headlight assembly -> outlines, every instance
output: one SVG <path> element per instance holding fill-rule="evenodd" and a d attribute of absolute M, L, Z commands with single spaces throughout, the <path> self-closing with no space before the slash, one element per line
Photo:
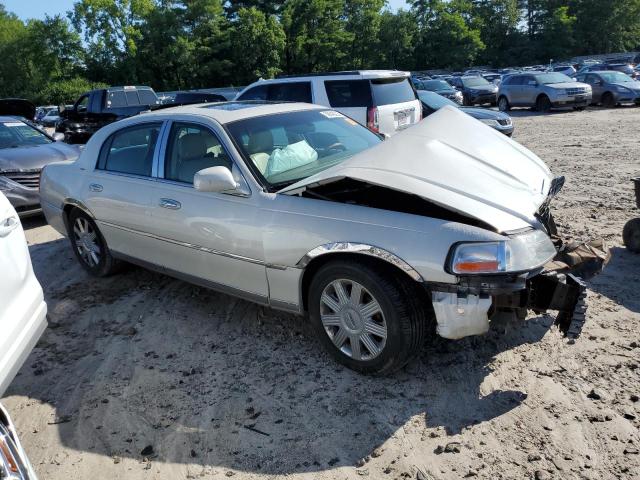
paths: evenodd
<path fill-rule="evenodd" d="M 493 119 L 479 119 L 480 121 L 481 122 L 489 126 L 493 127 L 497 127 L 499 124 L 497 120 Z"/>
<path fill-rule="evenodd" d="M 542 266 L 556 255 L 555 247 L 546 233 L 540 230 L 531 230 L 526 233 L 512 236 L 502 241 L 488 242 L 461 243 L 452 247 L 448 269 L 451 273 L 460 275 L 491 274 L 518 272 L 533 270 Z"/>

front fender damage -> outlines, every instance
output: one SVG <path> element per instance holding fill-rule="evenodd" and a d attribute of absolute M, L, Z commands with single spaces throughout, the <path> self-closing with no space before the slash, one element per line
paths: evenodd
<path fill-rule="evenodd" d="M 499 313 L 509 312 L 524 320 L 529 310 L 539 314 L 549 311 L 558 311 L 555 323 L 565 336 L 575 339 L 580 335 L 585 322 L 586 304 L 586 280 L 600 272 L 609 261 L 610 253 L 603 240 L 596 240 L 580 244 L 574 242 L 566 243 L 555 237 L 554 240 L 558 253 L 541 271 L 523 273 L 518 275 L 475 278 L 461 278 L 456 286 L 430 285 L 432 303 L 437 322 L 437 333 L 445 338 L 458 339 L 466 336 L 482 334 L 488 331 L 491 317 Z"/>

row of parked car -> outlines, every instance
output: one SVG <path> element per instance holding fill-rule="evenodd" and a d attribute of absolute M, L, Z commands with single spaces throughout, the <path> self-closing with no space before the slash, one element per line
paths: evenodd
<path fill-rule="evenodd" d="M 415 76 L 413 81 L 417 88 L 433 91 L 468 106 L 483 104 L 498 105 L 501 111 L 505 112 L 514 107 L 526 107 L 545 112 L 554 107 L 571 107 L 582 109 L 591 104 L 600 104 L 610 108 L 622 104 L 633 104 L 640 105 L 640 82 L 627 74 L 614 70 L 589 70 L 582 73 L 578 73 L 572 78 L 560 72 L 524 71 L 502 75 L 498 85 L 489 82 L 484 76 L 477 74 L 452 77 L 446 81 L 442 79 L 427 79 Z"/>

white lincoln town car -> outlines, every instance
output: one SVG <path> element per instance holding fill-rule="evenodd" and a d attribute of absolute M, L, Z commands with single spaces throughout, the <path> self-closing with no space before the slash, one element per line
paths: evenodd
<path fill-rule="evenodd" d="M 485 333 L 495 313 L 512 312 L 523 318 L 527 311 L 559 310 L 558 320 L 567 329 L 583 296 L 583 284 L 568 273 L 544 268 L 558 253 L 549 235 L 555 230 L 548 203 L 563 184 L 535 154 L 454 108 L 442 109 L 416 125 L 387 140 L 340 113 L 329 108 L 299 103 L 228 102 L 177 107 L 146 113 L 104 127 L 91 138 L 78 160 L 48 165 L 41 177 L 41 203 L 49 224 L 68 237 L 78 260 L 89 273 L 100 277 L 115 272 L 121 262 L 130 262 L 270 307 L 308 315 L 322 343 L 342 363 L 362 373 L 387 373 L 402 367 L 418 352 L 427 336 L 436 334 L 453 339 Z"/>

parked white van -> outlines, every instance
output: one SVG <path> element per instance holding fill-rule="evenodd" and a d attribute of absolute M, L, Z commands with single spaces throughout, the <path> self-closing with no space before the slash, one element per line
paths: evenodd
<path fill-rule="evenodd" d="M 392 135 L 421 120 L 422 116 L 421 105 L 416 93 L 410 81 L 410 72 L 390 70 L 360 70 L 283 77 L 270 80 L 260 80 L 250 85 L 238 94 L 235 100 L 256 100 L 278 102 L 289 101 L 311 103 L 330 107 L 357 121 L 375 132 Z"/>

